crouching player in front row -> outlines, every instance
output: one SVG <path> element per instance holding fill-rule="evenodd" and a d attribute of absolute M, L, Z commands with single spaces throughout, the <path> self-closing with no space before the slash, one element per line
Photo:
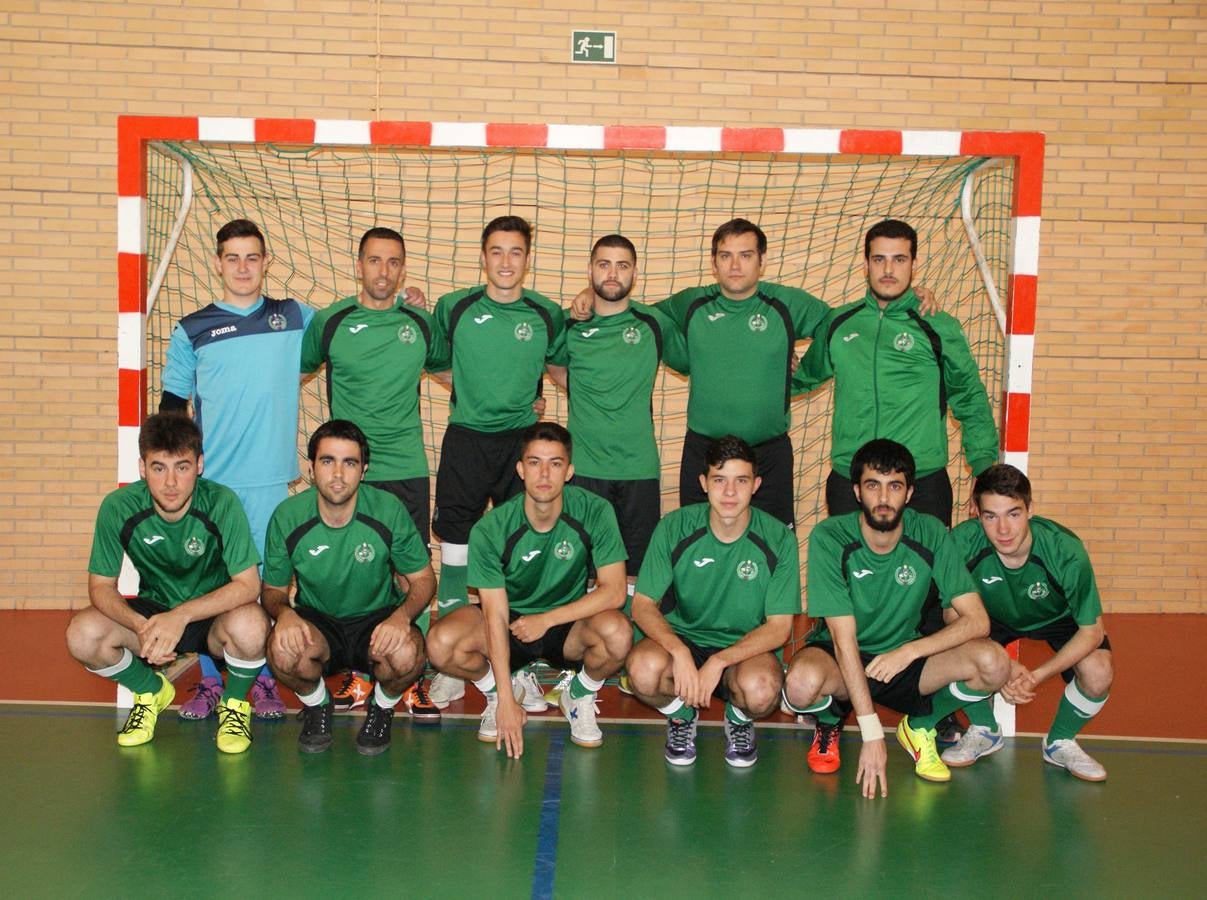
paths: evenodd
<path fill-rule="evenodd" d="M 197 652 L 225 657 L 229 677 L 218 708 L 217 746 L 221 752 L 240 753 L 251 745 L 250 706 L 246 697 L 263 665 L 269 621 L 255 601 L 259 591 L 258 558 L 244 511 L 233 491 L 203 478 L 202 434 L 191 419 L 170 413 L 147 417 L 139 433 L 139 480 L 111 493 L 103 500 L 97 518 L 89 567 L 89 607 L 74 615 L 66 634 L 69 652 L 90 670 L 130 689 L 134 695 L 133 707 L 116 740 L 123 747 L 137 746 L 153 740 L 159 714 L 170 705 L 176 693 L 170 681 L 152 667 L 167 665 L 180 653 Z M 128 601 L 117 590 L 124 552 L 140 576 L 139 596 Z"/>
<path fill-rule="evenodd" d="M 750 505 L 760 483 L 754 451 L 746 442 L 730 434 L 707 445 L 700 481 L 709 502 L 689 505 L 666 515 L 656 527 L 638 578 L 632 611 L 635 624 L 647 635 L 630 653 L 627 664 L 633 694 L 668 717 L 665 760 L 677 766 L 694 764 L 697 714 L 714 697 L 725 702 L 725 761 L 733 767 L 749 767 L 758 760 L 754 721 L 775 710 L 783 681 L 782 666 L 774 653 L 789 639 L 793 615 L 801 613 L 798 549 L 794 532 L 771 515 Z"/>
<path fill-rule="evenodd" d="M 979 519 L 964 522 L 951 532 L 962 562 L 972 574 L 990 618 L 990 639 L 1004 645 L 1020 638 L 1046 641 L 1055 653 L 1034 670 L 1012 661 L 1009 680 L 1000 693 L 1009 703 L 1026 704 L 1032 700 L 1039 684 L 1059 673 L 1067 685 L 1043 747 L 1043 759 L 1086 781 L 1105 781 L 1107 771 L 1075 742 L 1076 735 L 1104 705 L 1113 679 L 1112 654 L 1101 621 L 1101 603 L 1089 558 L 1081 541 L 1071 532 L 1048 519 L 1032 516 L 1029 478 L 1011 465 L 995 465 L 983 471 L 974 484 L 973 496 Z M 950 766 L 967 766 L 1002 747 L 1002 739 L 988 699 L 964 708 L 971 725 L 958 744 L 944 751 L 942 759 Z"/>
<path fill-rule="evenodd" d="M 418 679 L 426 662 L 423 637 L 412 623 L 434 597 L 437 583 L 424 544 L 405 506 L 394 494 L 362 483 L 369 461 L 369 443 L 360 428 L 348 420 L 333 420 L 318 427 L 307 444 L 313 486 L 279 504 L 270 521 L 265 546 L 263 606 L 276 622 L 269 645 L 269 663 L 277 679 L 296 693 L 303 704 L 303 724 L 298 743 L 301 752 L 318 753 L 330 748 L 333 702 L 322 676 L 348 668 L 372 672 L 376 685 L 355 743 L 358 754 L 374 756 L 389 748 L 393 711 L 407 689 Z M 291 607 L 288 588 L 296 578 L 297 594 Z"/>
<path fill-rule="evenodd" d="M 859 448 L 852 460 L 851 479 L 862 510 L 821 521 L 810 534 L 807 593 L 809 614 L 821 620 L 807 639 L 806 648 L 793 658 L 785 683 L 785 700 L 798 712 L 814 712 L 818 723 L 807 763 L 813 772 L 828 773 L 839 769 L 838 740 L 843 713 L 835 711 L 835 699 L 853 705 L 863 740 L 856 777 L 865 797 L 887 794 L 885 734 L 873 707 L 874 701 L 906 714 L 897 728 L 897 740 L 913 759 L 917 776 L 930 781 L 948 781 L 951 775 L 936 750 L 935 723 L 958 709 L 988 698 L 1006 682 L 1010 663 L 1002 647 L 986 639 L 990 623 L 972 580 L 938 519 L 906 508 L 915 482 L 915 463 L 907 448 L 895 442 L 878 438 Z M 936 588 L 941 605 L 949 609 L 947 625 L 924 638 L 918 630 L 928 599 Z"/>

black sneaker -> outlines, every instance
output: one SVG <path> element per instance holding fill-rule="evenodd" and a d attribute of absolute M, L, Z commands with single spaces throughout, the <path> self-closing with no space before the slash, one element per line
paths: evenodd
<path fill-rule="evenodd" d="M 320 753 L 328 750 L 332 742 L 332 719 L 334 706 L 330 699 L 326 703 L 315 706 L 304 706 L 301 712 L 303 725 L 298 740 L 299 750 L 306 753 Z"/>
<path fill-rule="evenodd" d="M 952 713 L 940 720 L 936 726 L 936 743 L 941 746 L 953 746 L 959 742 L 962 736 L 964 729 L 956 713 Z"/>
<path fill-rule="evenodd" d="M 744 723 L 732 723 L 727 718 L 724 724 L 725 742 L 725 759 L 728 764 L 735 767 L 743 768 L 751 766 L 757 761 L 757 741 L 755 735 L 755 727 L 753 721 Z"/>
<path fill-rule="evenodd" d="M 376 704 L 375 699 L 370 698 L 366 705 L 365 719 L 355 741 L 357 752 L 362 755 L 371 756 L 377 755 L 388 749 L 391 739 L 391 727 L 394 709 L 381 707 Z"/>

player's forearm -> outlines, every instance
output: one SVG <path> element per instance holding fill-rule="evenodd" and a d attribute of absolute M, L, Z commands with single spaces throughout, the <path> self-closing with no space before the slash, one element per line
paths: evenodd
<path fill-rule="evenodd" d="M 624 584 L 606 583 L 597 583 L 595 590 L 588 592 L 578 599 L 547 611 L 544 615 L 551 626 L 564 624 L 586 619 L 600 612 L 623 607 L 626 593 Z"/>
<path fill-rule="evenodd" d="M 849 700 L 857 716 L 874 714 L 875 710 L 867 682 L 867 678 L 857 644 L 836 638 L 834 644 L 836 661 L 847 690 Z"/>
<path fill-rule="evenodd" d="M 563 391 L 568 391 L 568 371 L 566 367 L 550 363 L 546 365 L 546 370 L 551 380 Z"/>
<path fill-rule="evenodd" d="M 510 648 L 509 607 L 504 591 L 497 589 L 480 589 L 481 610 L 485 621 L 485 631 L 487 650 L 487 659 L 493 671 L 496 682 L 500 687 L 507 684 L 510 678 Z M 514 698 L 510 690 L 499 689 L 500 702 L 510 699 L 514 703 Z"/>
<path fill-rule="evenodd" d="M 430 606 L 437 589 L 437 581 L 432 570 L 429 566 L 426 570 L 405 576 L 409 587 L 400 608 L 405 616 L 409 625 Z"/>
<path fill-rule="evenodd" d="M 233 577 L 231 581 L 216 590 L 187 601 L 177 608 L 188 622 L 200 621 L 217 616 L 243 605 L 255 602 L 260 593 L 260 582 L 257 570 L 254 566 Z"/>
<path fill-rule="evenodd" d="M 282 613 L 291 608 L 287 587 L 278 587 L 265 584 L 262 588 L 261 599 L 262 606 L 267 614 L 272 618 L 274 622 L 278 620 Z"/>
<path fill-rule="evenodd" d="M 144 617 L 132 609 L 118 590 L 115 581 L 102 580 L 97 576 L 90 575 L 89 584 L 89 598 L 92 606 L 108 618 L 131 631 L 137 631 L 138 627 L 145 621 Z"/>
<path fill-rule="evenodd" d="M 914 652 L 915 658 L 927 658 L 958 646 L 970 640 L 986 637 L 989 631 L 988 615 L 972 613 L 967 615 L 961 614 L 934 634 L 911 641 L 906 645 Z"/>
<path fill-rule="evenodd" d="M 635 595 L 632 607 L 632 617 L 634 622 L 643 633 L 671 655 L 687 651 L 686 645 L 675 633 L 652 599 L 639 593 Z"/>
<path fill-rule="evenodd" d="M 713 655 L 727 667 L 737 664 L 760 654 L 774 651 L 784 646 L 791 634 L 791 616 L 770 616 L 767 621 L 757 627 L 733 644 Z"/>
<path fill-rule="evenodd" d="M 1064 647 L 1043 664 L 1032 669 L 1032 674 L 1039 683 L 1078 664 L 1101 645 L 1104 633 L 1100 622 L 1090 626 L 1082 626 Z"/>

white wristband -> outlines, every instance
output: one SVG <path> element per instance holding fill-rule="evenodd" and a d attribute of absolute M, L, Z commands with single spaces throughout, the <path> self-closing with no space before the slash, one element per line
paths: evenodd
<path fill-rule="evenodd" d="M 884 729 L 876 713 L 871 714 L 856 716 L 862 739 L 865 742 L 879 740 L 884 740 Z"/>

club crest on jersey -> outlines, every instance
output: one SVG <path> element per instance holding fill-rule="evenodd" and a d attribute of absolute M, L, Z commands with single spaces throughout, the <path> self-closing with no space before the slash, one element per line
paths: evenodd
<path fill-rule="evenodd" d="M 417 339 L 417 334 L 415 329 L 409 324 L 405 324 L 398 329 L 397 333 L 397 337 L 399 341 L 405 344 L 414 344 Z"/>
<path fill-rule="evenodd" d="M 915 570 L 912 566 L 906 564 L 899 567 L 894 573 L 894 577 L 898 584 L 905 586 L 913 585 L 917 578 L 917 574 Z"/>
<path fill-rule="evenodd" d="M 192 536 L 184 543 L 184 550 L 187 555 L 194 557 L 200 557 L 205 551 L 205 543 L 196 536 Z"/>
<path fill-rule="evenodd" d="M 768 326 L 768 322 L 765 316 L 760 313 L 756 313 L 751 315 L 748 321 L 748 326 L 752 332 L 762 332 L 766 330 Z"/>
<path fill-rule="evenodd" d="M 533 330 L 531 326 L 528 322 L 522 322 L 515 327 L 514 332 L 515 339 L 522 342 L 528 342 L 532 340 L 533 336 Z"/>
<path fill-rule="evenodd" d="M 573 555 L 573 546 L 567 541 L 563 540 L 554 547 L 554 555 L 558 558 L 564 560 L 570 559 Z"/>
<path fill-rule="evenodd" d="M 758 563 L 750 559 L 740 562 L 736 568 L 736 574 L 738 578 L 744 581 L 752 581 L 757 578 L 759 571 Z"/>
<path fill-rule="evenodd" d="M 641 340 L 641 332 L 636 326 L 630 326 L 625 328 L 622 334 L 622 339 L 624 343 L 631 345 L 637 345 Z"/>
<path fill-rule="evenodd" d="M 1040 581 L 1030 585 L 1027 589 L 1027 594 L 1030 599 L 1035 600 L 1041 600 L 1047 598 L 1050 593 L 1048 586 L 1044 582 Z"/>
<path fill-rule="evenodd" d="M 279 313 L 273 313 L 268 316 L 267 321 L 270 328 L 275 331 L 279 331 L 284 330 L 287 326 L 287 320 L 285 316 Z"/>
<path fill-rule="evenodd" d="M 372 562 L 376 556 L 374 548 L 366 542 L 357 546 L 353 554 L 355 561 L 359 563 L 365 563 Z"/>
<path fill-rule="evenodd" d="M 907 352 L 913 348 L 915 342 L 913 336 L 905 331 L 895 336 L 893 344 L 896 349 L 902 352 Z"/>

